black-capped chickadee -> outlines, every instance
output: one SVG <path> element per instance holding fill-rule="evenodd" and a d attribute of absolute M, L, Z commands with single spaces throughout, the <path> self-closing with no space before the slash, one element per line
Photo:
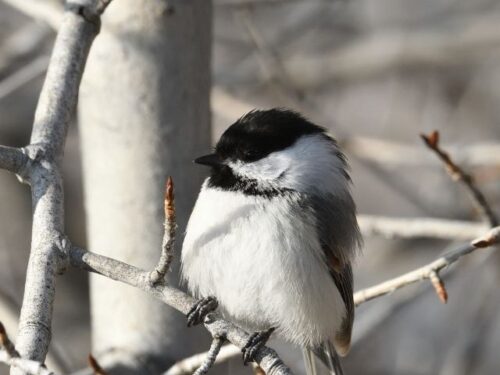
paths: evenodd
<path fill-rule="evenodd" d="M 326 364 L 332 374 L 342 374 L 337 355 L 345 356 L 349 350 L 354 316 L 353 285 L 351 262 L 362 242 L 356 218 L 356 208 L 350 192 L 350 181 L 346 159 L 335 140 L 327 134 L 326 130 L 312 123 L 296 112 L 282 109 L 253 110 L 240 118 L 225 131 L 216 145 L 214 153 L 199 158 L 194 161 L 211 167 L 211 174 L 203 184 L 188 224 L 182 251 L 182 273 L 190 290 L 196 295 L 204 298 L 188 315 L 188 325 L 199 323 L 208 310 L 215 308 L 217 301 L 222 314 L 246 330 L 255 332 L 244 351 L 244 362 L 252 360 L 255 350 L 264 344 L 273 330 L 282 338 L 305 349 L 306 367 L 312 373 L 313 352 Z"/>

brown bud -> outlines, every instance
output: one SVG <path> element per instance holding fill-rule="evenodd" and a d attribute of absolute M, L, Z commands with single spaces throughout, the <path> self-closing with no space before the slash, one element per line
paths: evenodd
<path fill-rule="evenodd" d="M 428 146 L 433 149 L 438 147 L 439 141 L 439 132 L 435 130 L 428 135 L 424 134 L 421 134 L 421 137 Z"/>
<path fill-rule="evenodd" d="M 445 286 L 444 283 L 436 272 L 432 272 L 430 275 L 430 279 L 433 286 L 439 298 L 442 303 L 446 304 L 448 300 L 448 294 Z"/>
<path fill-rule="evenodd" d="M 169 176 L 166 182 L 165 187 L 164 206 L 165 218 L 170 221 L 174 220 L 175 215 L 174 196 L 174 187 L 173 180 L 171 176 Z"/>
<path fill-rule="evenodd" d="M 89 365 L 92 369 L 93 370 L 95 375 L 107 375 L 107 374 L 102 368 L 97 361 L 92 355 L 93 354 L 89 354 L 88 357 L 88 361 Z"/>

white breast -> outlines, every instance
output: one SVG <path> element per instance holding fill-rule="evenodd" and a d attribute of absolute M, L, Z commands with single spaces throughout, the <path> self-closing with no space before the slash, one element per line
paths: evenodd
<path fill-rule="evenodd" d="M 182 252 L 183 276 L 192 292 L 199 296 L 216 296 L 222 312 L 246 329 L 253 330 L 275 327 L 285 339 L 299 345 L 313 347 L 327 340 L 333 340 L 345 314 L 344 304 L 326 267 L 316 234 L 313 217 L 300 207 L 296 196 L 268 198 L 207 188 L 205 182 L 189 221 Z"/>

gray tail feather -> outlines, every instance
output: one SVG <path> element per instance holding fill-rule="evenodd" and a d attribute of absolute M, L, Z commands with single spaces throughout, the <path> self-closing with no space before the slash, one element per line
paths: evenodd
<path fill-rule="evenodd" d="M 306 370 L 306 375 L 317 375 L 317 372 L 315 360 L 316 355 L 327 368 L 330 375 L 344 375 L 342 367 L 340 363 L 340 359 L 333 346 L 329 343 L 325 343 L 324 345 L 317 349 L 313 350 L 307 349 L 303 349 L 303 353 Z"/>
<path fill-rule="evenodd" d="M 306 375 L 317 375 L 314 351 L 304 348 L 303 351 L 304 362 L 305 364 Z"/>

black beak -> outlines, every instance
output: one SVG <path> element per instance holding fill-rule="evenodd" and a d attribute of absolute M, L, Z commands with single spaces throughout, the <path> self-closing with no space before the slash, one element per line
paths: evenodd
<path fill-rule="evenodd" d="M 222 159 L 216 154 L 209 154 L 200 157 L 194 160 L 194 163 L 201 164 L 201 165 L 214 166 L 222 165 L 223 163 Z"/>

